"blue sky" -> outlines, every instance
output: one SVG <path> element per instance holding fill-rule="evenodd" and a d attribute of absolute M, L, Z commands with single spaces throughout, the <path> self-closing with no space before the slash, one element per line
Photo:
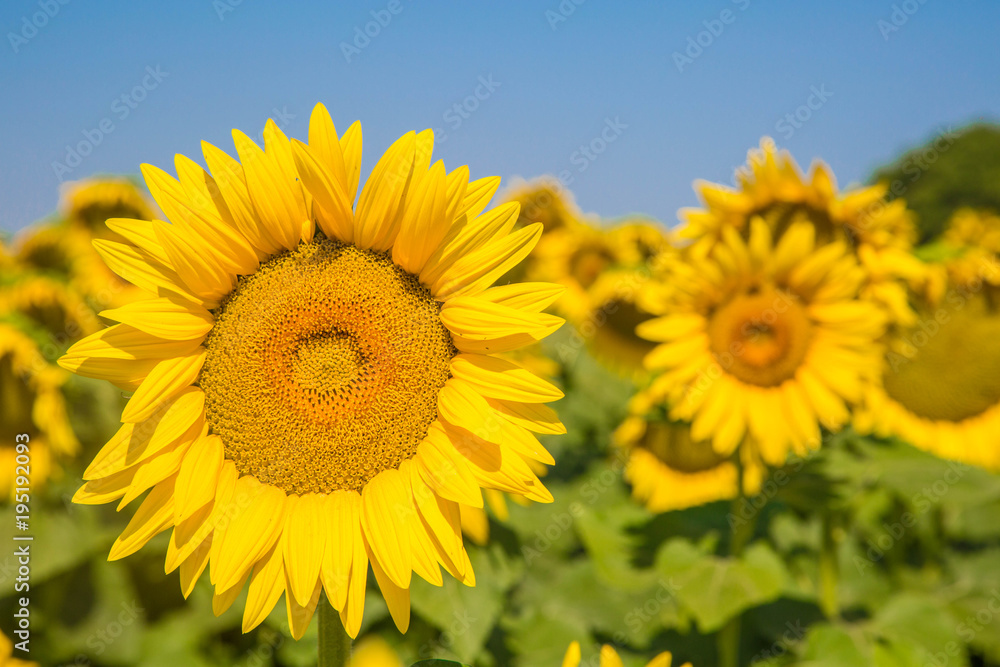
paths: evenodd
<path fill-rule="evenodd" d="M 497 174 L 505 178 L 562 172 L 583 209 L 610 218 L 638 211 L 673 224 L 679 207 L 697 203 L 690 185 L 696 177 L 730 183 L 733 171 L 763 135 L 771 135 L 805 164 L 818 155 L 831 164 L 841 184 L 864 180 L 875 167 L 945 127 L 1000 118 L 1000 63 L 996 43 L 1000 3 L 984 1 L 882 0 L 805 3 L 753 0 L 713 0 L 709 2 L 612 2 L 608 0 L 517 2 L 386 0 L 362 3 L 191 0 L 157 3 L 80 0 L 4 0 L 0 14 L 0 229 L 16 230 L 54 210 L 61 182 L 99 173 L 135 173 L 144 161 L 171 169 L 175 152 L 199 159 L 202 138 L 231 151 L 231 127 L 259 136 L 266 118 L 273 115 L 290 135 L 305 138 L 311 106 L 324 101 L 341 130 L 359 118 L 365 131 L 365 170 L 394 139 L 409 129 L 438 128 L 437 152 L 449 169 L 468 163 L 474 177 Z M 93 147 L 78 163 L 66 151 L 82 142 Z M 782 120 L 797 111 L 804 122 Z M 375 37 L 354 39 L 367 28 Z"/>

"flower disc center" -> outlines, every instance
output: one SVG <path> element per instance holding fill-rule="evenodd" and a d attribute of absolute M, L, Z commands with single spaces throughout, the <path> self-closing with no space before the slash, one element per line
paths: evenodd
<path fill-rule="evenodd" d="M 696 473 L 714 469 L 728 459 L 714 451 L 710 441 L 696 442 L 692 441 L 690 435 L 690 426 L 681 423 L 665 422 L 649 422 L 644 435 L 637 446 L 648 451 L 670 468 L 685 473 Z"/>
<path fill-rule="evenodd" d="M 902 336 L 904 354 L 889 354 L 889 367 L 884 378 L 884 386 L 889 396 L 917 415 L 929 419 L 957 422 L 980 414 L 1000 402 L 1000 316 L 989 307 L 982 298 L 972 298 L 957 305 L 947 301 L 937 312 L 929 311 L 918 313 L 921 324 Z M 935 316 L 943 312 L 949 318 L 940 317 Z"/>
<path fill-rule="evenodd" d="M 222 438 L 227 458 L 232 459 L 240 472 L 293 493 L 328 492 L 339 489 L 360 490 L 375 475 L 413 457 L 430 424 L 437 418 L 437 395 L 449 376 L 449 362 L 456 352 L 449 333 L 439 319 L 440 306 L 418 280 L 393 263 L 389 255 L 319 238 L 264 262 L 255 274 L 244 277 L 216 312 L 216 323 L 206 342 L 208 352 L 199 383 L 206 395 L 206 416 L 211 430 Z"/>
<path fill-rule="evenodd" d="M 811 336 L 811 324 L 804 308 L 795 297 L 782 290 L 769 289 L 761 292 L 740 294 L 718 308 L 710 318 L 708 330 L 712 350 L 727 371 L 743 382 L 764 387 L 776 386 L 793 377 L 804 360 Z"/>

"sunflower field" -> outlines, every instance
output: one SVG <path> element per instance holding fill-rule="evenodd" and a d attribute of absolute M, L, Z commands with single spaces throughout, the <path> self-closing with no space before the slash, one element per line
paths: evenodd
<path fill-rule="evenodd" d="M 938 234 L 922 239 L 917 214 L 883 182 L 842 190 L 821 160 L 805 170 L 770 138 L 751 149 L 732 186 L 697 183 L 701 207 L 682 210 L 673 227 L 643 216 L 604 221 L 580 212 L 570 191 L 552 177 L 501 185 L 432 160 L 434 132 L 407 133 L 360 179 L 361 125 L 339 133 L 321 104 L 310 121 L 308 142 L 288 138 L 269 121 L 263 148 L 235 131 L 236 156 L 205 143 L 207 170 L 179 155 L 175 175 L 145 164 L 143 178 L 96 177 L 66 188 L 58 213 L 4 241 L 0 290 L 0 384 L 3 388 L 3 529 L 10 544 L 20 517 L 30 514 L 33 556 L 28 576 L 13 552 L 2 561 L 5 665 L 317 665 L 516 665 L 708 665 L 923 666 L 1000 664 L 1000 264 L 1000 213 L 957 205 Z"/>

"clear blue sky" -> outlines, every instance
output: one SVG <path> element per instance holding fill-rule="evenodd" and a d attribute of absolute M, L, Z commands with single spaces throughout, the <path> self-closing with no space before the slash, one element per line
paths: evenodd
<path fill-rule="evenodd" d="M 60 183 L 53 162 L 66 163 L 66 147 L 95 137 L 102 121 L 114 127 L 63 179 L 75 179 L 98 173 L 135 173 L 144 161 L 172 169 L 174 152 L 200 159 L 199 141 L 206 139 L 231 151 L 231 127 L 259 136 L 266 118 L 281 112 L 287 133 L 305 138 L 311 106 L 324 101 L 341 130 L 357 118 L 364 124 L 366 171 L 384 148 L 409 128 L 441 128 L 437 153 L 450 168 L 469 163 L 473 175 L 531 176 L 568 171 L 581 208 L 610 218 L 639 211 L 673 224 L 678 207 L 694 204 L 691 181 L 699 177 L 728 183 L 748 149 L 769 133 L 804 163 L 819 155 L 831 164 L 841 184 L 864 180 L 873 168 L 945 126 L 1000 118 L 1000 54 L 996 40 L 1000 3 L 985 1 L 856 0 L 825 4 L 752 0 L 713 0 L 709 2 L 612 2 L 608 0 L 520 2 L 375 1 L 366 3 L 188 0 L 157 3 L 84 0 L 3 0 L 0 13 L 0 228 L 15 230 L 54 210 Z M 830 93 L 800 128 L 776 124 L 809 100 L 811 86 Z M 342 49 L 374 17 L 392 18 L 349 62 Z M 452 108 L 477 91 L 480 76 L 499 84 L 479 105 L 464 118 Z M 605 134 L 616 139 L 592 160 L 577 151 L 604 132 L 607 118 L 628 126 Z M 680 72 L 674 57 L 709 28 L 700 38 L 705 47 Z M 136 99 L 120 100 L 145 82 Z M 158 82 L 146 68 L 166 73 Z"/>

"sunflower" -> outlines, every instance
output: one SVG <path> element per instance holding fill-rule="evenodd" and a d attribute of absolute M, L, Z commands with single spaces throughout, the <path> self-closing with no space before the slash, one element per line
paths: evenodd
<path fill-rule="evenodd" d="M 691 436 L 691 424 L 669 419 L 662 404 L 656 404 L 646 392 L 641 391 L 630 400 L 629 414 L 616 430 L 613 437 L 616 446 L 620 447 L 627 457 L 624 474 L 626 480 L 632 485 L 633 497 L 644 504 L 651 512 L 663 512 L 691 507 L 719 500 L 731 500 L 741 492 L 755 495 L 759 490 L 764 471 L 751 447 L 741 447 L 739 451 L 741 465 L 715 451 L 708 440 L 694 441 Z M 743 472 L 742 486 L 739 480 L 741 467 Z"/>
<path fill-rule="evenodd" d="M 123 426 L 91 463 L 75 501 L 92 504 L 121 499 L 120 508 L 150 490 L 111 551 L 113 561 L 137 551 L 156 534 L 172 528 L 165 569 L 180 569 L 182 591 L 187 596 L 206 566 L 215 589 L 214 609 L 221 614 L 250 582 L 242 629 L 247 632 L 263 620 L 284 592 L 292 636 L 301 638 L 324 591 L 351 636 L 358 635 L 369 563 L 398 628 L 408 628 L 411 572 L 441 585 L 439 565 L 469 586 L 475 579 L 461 538 L 459 504 L 482 506 L 481 488 L 497 489 L 543 503 L 552 499 L 526 461 L 546 458 L 533 432 L 551 430 L 559 419 L 544 403 L 563 396 L 556 387 L 496 354 L 515 349 L 549 335 L 562 321 L 540 312 L 560 295 L 559 286 L 531 283 L 489 286 L 530 252 L 542 229 L 536 224 L 512 232 L 519 210 L 514 203 L 483 212 L 500 182 L 496 177 L 469 182 L 465 166 L 448 174 L 440 161 L 431 166 L 432 132 L 406 133 L 381 157 L 355 204 L 361 161 L 361 129 L 356 122 L 339 139 L 327 110 L 318 104 L 311 118 L 308 144 L 287 139 L 272 120 L 265 126 L 263 151 L 243 133 L 233 131 L 240 163 L 212 145 L 202 144 L 211 175 L 183 156 L 177 158 L 178 181 L 152 165 L 142 167 L 148 187 L 173 224 L 155 220 L 112 221 L 127 243 L 98 240 L 94 244 L 115 272 L 150 293 L 147 298 L 101 314 L 117 324 L 76 344 L 59 364 L 82 375 L 106 379 L 134 392 L 122 415 Z"/>
<path fill-rule="evenodd" d="M 135 183 L 131 179 L 112 177 L 98 177 L 65 183 L 61 195 L 60 207 L 71 228 L 79 229 L 94 237 L 120 241 L 124 240 L 106 226 L 105 222 L 111 218 L 150 219 L 154 217 L 154 211 Z"/>
<path fill-rule="evenodd" d="M 623 667 L 623 662 L 614 649 L 609 645 L 602 645 L 599 656 L 599 667 Z M 581 660 L 581 650 L 579 642 L 574 641 L 570 644 L 563 660 L 562 667 L 579 667 Z M 662 652 L 647 663 L 646 667 L 671 667 L 673 655 L 669 652 Z M 691 663 L 685 663 L 680 667 L 691 667 Z"/>
<path fill-rule="evenodd" d="M 543 235 L 579 223 L 583 217 L 571 193 L 553 176 L 546 176 L 530 181 L 516 179 L 503 194 L 502 201 L 519 203 L 520 207 L 518 223 L 522 226 L 534 223 L 542 223 Z"/>
<path fill-rule="evenodd" d="M 16 239 L 12 249 L 12 260 L 17 268 L 23 271 L 32 271 L 67 282 L 72 290 L 81 295 L 93 309 L 121 306 L 140 296 L 141 292 L 110 270 L 97 253 L 91 243 L 92 237 L 87 230 L 54 224 L 28 229 Z"/>
<path fill-rule="evenodd" d="M 911 213 L 901 198 L 885 204 L 886 184 L 880 184 L 839 192 L 832 171 L 821 161 L 814 161 L 809 174 L 805 177 L 788 151 L 777 149 L 773 141 L 765 137 L 758 148 L 749 151 L 747 165 L 737 169 L 737 189 L 702 181 L 695 184 L 705 207 L 682 209 L 679 214 L 683 224 L 677 233 L 679 240 L 690 243 L 692 253 L 703 256 L 723 240 L 723 230 L 734 228 L 744 239 L 748 238 L 752 219 L 761 218 L 766 222 L 777 242 L 796 222 L 808 222 L 814 226 L 817 247 L 838 241 L 847 244 L 865 266 L 867 279 L 858 292 L 861 297 L 878 304 L 898 323 L 905 325 L 915 323 L 915 315 L 906 305 L 907 283 L 915 285 L 927 277 L 920 272 L 922 265 L 909 254 L 918 234 Z"/>
<path fill-rule="evenodd" d="M 913 296 L 919 321 L 911 327 L 890 332 L 880 383 L 868 388 L 863 407 L 854 422 L 859 431 L 898 436 L 918 447 L 942 457 L 1000 471 L 1000 444 L 996 441 L 1000 428 L 1000 284 L 1000 263 L 989 243 L 990 234 L 979 235 L 984 244 L 966 247 L 967 252 L 935 265 L 940 284 Z M 945 242 L 958 246 L 957 234 L 945 234 Z"/>
<path fill-rule="evenodd" d="M 945 257 L 937 266 L 942 269 L 938 274 L 941 280 L 947 280 L 957 287 L 964 289 L 977 289 L 982 281 L 994 287 L 1000 285 L 1000 266 L 997 262 L 997 258 L 1000 253 L 1000 216 L 991 212 L 971 209 L 961 209 L 952 216 L 939 244 Z"/>
<path fill-rule="evenodd" d="M 47 363 L 41 354 L 35 341 L 5 319 L 0 319 L 0 389 L 4 399 L 0 405 L 0 497 L 7 498 L 13 495 L 15 474 L 15 435 L 26 433 L 29 437 L 32 486 L 37 489 L 41 487 L 52 472 L 53 456 L 69 456 L 77 451 L 79 444 L 68 421 L 62 388 L 67 378 L 65 371 Z"/>
<path fill-rule="evenodd" d="M 782 465 L 790 448 L 800 454 L 819 444 L 819 425 L 836 430 L 849 420 L 849 406 L 860 399 L 866 382 L 878 373 L 880 352 L 876 342 L 884 330 L 885 317 L 878 307 L 856 298 L 866 275 L 842 241 L 817 247 L 814 225 L 796 221 L 775 244 L 769 225 L 759 217 L 753 220 L 747 242 L 731 226 L 723 231 L 723 240 L 704 258 L 692 256 L 674 266 L 675 304 L 664 315 L 639 326 L 638 335 L 661 344 L 646 357 L 646 367 L 663 373 L 650 384 L 651 395 L 670 404 L 669 418 L 691 422 L 690 436 L 693 441 L 711 440 L 715 452 L 728 457 L 749 434 L 767 465 Z"/>
<path fill-rule="evenodd" d="M 0 313 L 21 313 L 47 333 L 50 342 L 57 346 L 61 346 L 97 331 L 101 325 L 96 315 L 88 305 L 73 289 L 50 277 L 32 274 L 20 275 L 15 273 L 12 282 L 0 287 Z"/>
<path fill-rule="evenodd" d="M 663 231 L 650 221 L 631 220 L 614 226 L 606 232 L 609 243 L 613 250 L 613 263 L 594 282 L 588 290 L 589 309 L 585 317 L 574 323 L 588 339 L 592 353 L 610 369 L 625 377 L 637 377 L 643 369 L 642 360 L 654 347 L 652 343 L 641 338 L 635 333 L 636 327 L 653 317 L 647 296 L 657 283 L 665 285 L 666 281 L 659 281 L 676 252 Z"/>
<path fill-rule="evenodd" d="M 571 321 L 578 322 L 584 320 L 591 309 L 588 291 L 604 272 L 615 264 L 615 249 L 604 231 L 581 221 L 544 235 L 532 253 L 526 272 L 527 279 L 557 283 L 566 289 L 556 305 L 560 312 Z"/>
<path fill-rule="evenodd" d="M 38 667 L 38 663 L 31 661 L 23 660 L 13 657 L 14 644 L 6 635 L 0 632 L 0 666 L 5 667 Z"/>

